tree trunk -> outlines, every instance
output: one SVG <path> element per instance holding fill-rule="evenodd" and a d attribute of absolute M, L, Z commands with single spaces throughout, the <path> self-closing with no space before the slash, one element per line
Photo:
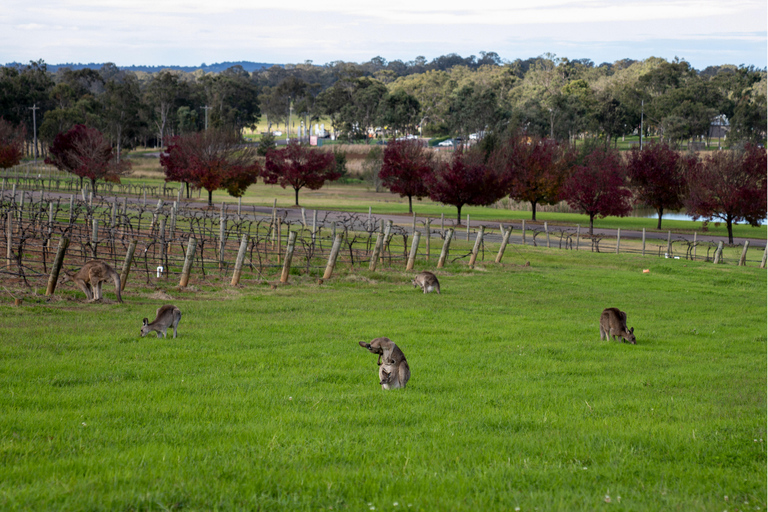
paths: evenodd
<path fill-rule="evenodd" d="M 532 209 L 532 220 L 535 221 L 536 219 L 536 211 L 537 201 L 531 201 Z"/>
<path fill-rule="evenodd" d="M 295 188 L 295 206 L 300 206 L 299 203 L 299 188 Z"/>
<path fill-rule="evenodd" d="M 662 220 L 663 212 L 663 207 L 659 207 L 658 209 L 657 207 L 658 218 L 657 229 L 661 229 Z"/>
<path fill-rule="evenodd" d="M 732 227 L 733 219 L 729 214 L 726 219 L 727 228 L 729 241 L 729 244 L 733 245 L 733 231 Z"/>
<path fill-rule="evenodd" d="M 212 201 L 212 190 L 208 190 L 208 206 L 211 207 L 213 206 Z"/>
<path fill-rule="evenodd" d="M 90 180 L 91 184 L 92 192 L 95 197 L 96 195 L 96 179 L 92 179 L 92 177 Z"/>
<path fill-rule="evenodd" d="M 589 235 L 592 236 L 593 234 L 593 228 L 594 214 L 590 213 L 589 231 Z"/>
<path fill-rule="evenodd" d="M 460 226 L 461 226 L 461 210 L 463 205 L 457 205 L 457 225 Z"/>
<path fill-rule="evenodd" d="M 413 213 L 412 208 L 412 196 L 409 195 L 408 197 L 409 203 L 409 212 L 407 213 Z"/>

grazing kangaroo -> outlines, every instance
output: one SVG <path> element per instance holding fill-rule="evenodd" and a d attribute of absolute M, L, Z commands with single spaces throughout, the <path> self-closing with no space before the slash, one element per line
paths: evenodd
<path fill-rule="evenodd" d="M 182 315 L 180 310 L 176 306 L 170 305 L 164 305 L 157 309 L 156 315 L 156 319 L 150 323 L 147 318 L 143 318 L 143 325 L 141 329 L 141 338 L 153 331 L 157 331 L 157 338 L 161 337 L 161 332 L 163 337 L 167 338 L 167 329 L 172 326 L 173 328 L 173 337 L 177 338 L 177 327 Z"/>
<path fill-rule="evenodd" d="M 74 282 L 86 295 L 88 302 L 102 300 L 102 283 L 112 278 L 116 288 L 116 294 L 118 302 L 122 302 L 121 293 L 121 286 L 120 275 L 109 265 L 101 261 L 96 260 L 92 260 L 87 262 L 79 271 L 74 274 L 68 272 L 62 268 L 63 274 L 60 281 L 62 284 L 70 281 Z"/>
<path fill-rule="evenodd" d="M 602 313 L 600 319 L 600 330 L 601 340 L 608 339 L 613 339 L 617 336 L 622 337 L 622 342 L 627 341 L 632 344 L 636 344 L 636 338 L 634 334 L 634 328 L 627 329 L 626 321 L 627 317 L 626 313 L 616 308 L 607 308 Z"/>
<path fill-rule="evenodd" d="M 438 280 L 436 276 L 432 272 L 424 271 L 415 276 L 415 278 L 411 281 L 414 287 L 420 286 L 422 289 L 424 294 L 431 292 L 435 289 L 439 295 L 440 293 L 440 285 Z"/>
<path fill-rule="evenodd" d="M 410 378 L 410 369 L 404 354 L 400 348 L 388 338 L 384 337 L 373 339 L 370 343 L 359 342 L 360 346 L 379 356 L 377 363 L 379 366 L 379 375 L 380 383 L 383 389 L 387 390 L 391 389 L 404 388 Z M 382 356 L 384 360 L 382 365 Z"/>

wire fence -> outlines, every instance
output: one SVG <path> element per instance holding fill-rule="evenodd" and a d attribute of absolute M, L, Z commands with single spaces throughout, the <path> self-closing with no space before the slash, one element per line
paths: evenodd
<path fill-rule="evenodd" d="M 232 274 L 240 258 L 239 280 L 244 283 L 274 280 L 284 267 L 291 233 L 295 233 L 289 273 L 316 276 L 324 276 L 337 234 L 341 235 L 335 264 L 348 267 L 401 268 L 408 266 L 409 257 L 437 261 L 437 253 L 445 251 L 448 262 L 467 259 L 471 263 L 502 260 L 507 245 L 522 245 L 578 251 L 631 254 L 765 267 L 765 251 L 749 250 L 747 246 L 725 246 L 692 237 L 668 234 L 667 240 L 623 237 L 619 229 L 614 236 L 601 235 L 591 236 L 579 227 L 526 226 L 526 221 L 466 227 L 449 227 L 430 218 L 415 219 L 407 225 L 394 225 L 382 218 L 363 214 L 313 211 L 309 220 L 304 209 L 299 220 L 289 218 L 289 210 L 273 208 L 272 214 L 257 213 L 256 208 L 222 204 L 220 209 L 201 208 L 199 203 L 140 197 L 95 196 L 82 189 L 79 194 L 53 194 L 49 189 L 33 192 L 11 188 L 0 191 L 0 220 L 4 229 L 0 249 L 6 255 L 0 273 L 6 283 L 38 286 L 50 276 L 59 241 L 65 238 L 70 242 L 64 261 L 65 268 L 78 268 L 91 259 L 103 260 L 118 269 L 130 266 L 130 280 L 151 284 L 159 280 L 176 280 L 182 275 L 191 239 L 196 245 L 190 269 L 196 279 L 219 278 Z M 132 243 L 136 245 L 130 259 L 126 258 Z"/>

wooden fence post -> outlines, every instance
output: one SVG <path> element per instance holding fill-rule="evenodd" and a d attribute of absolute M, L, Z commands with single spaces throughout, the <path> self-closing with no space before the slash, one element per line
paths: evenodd
<path fill-rule="evenodd" d="M 512 229 L 511 225 L 510 228 L 504 231 L 502 241 L 500 246 L 499 251 L 495 260 L 495 263 L 500 263 L 504 254 Z"/>
<path fill-rule="evenodd" d="M 760 266 L 759 268 L 763 269 L 766 268 L 766 261 L 768 258 L 768 245 L 766 245 L 766 247 L 764 251 Z"/>
<path fill-rule="evenodd" d="M 428 261 L 430 257 L 430 252 L 431 230 L 431 218 L 427 217 L 425 223 L 426 239 L 426 258 L 424 258 Z"/>
<path fill-rule="evenodd" d="M 544 230 L 546 235 L 547 247 L 548 248 L 550 248 L 550 238 L 548 228 L 548 223 L 546 222 L 544 222 Z"/>
<path fill-rule="evenodd" d="M 375 271 L 381 251 L 383 245 L 384 233 L 378 232 L 377 237 L 371 258 L 369 262 L 369 271 Z"/>
<path fill-rule="evenodd" d="M 747 251 L 749 246 L 749 240 L 745 240 L 744 247 L 739 261 L 738 266 L 745 266 L 746 258 Z"/>
<path fill-rule="evenodd" d="M 617 235 L 616 250 L 616 254 L 619 254 L 620 252 L 620 246 L 621 234 L 621 230 L 619 227 L 617 230 Z"/>
<path fill-rule="evenodd" d="M 438 269 L 444 267 L 445 261 L 448 255 L 451 239 L 454 233 L 454 230 L 449 228 L 446 234 L 441 253 L 438 260 L 437 267 Z"/>
<path fill-rule="evenodd" d="M 166 225 L 166 219 L 161 216 L 160 223 L 159 233 L 160 237 L 160 256 L 161 264 L 164 269 L 164 274 L 167 278 L 168 274 L 167 255 Z"/>
<path fill-rule="evenodd" d="M 54 293 L 58 279 L 59 274 L 69 242 L 69 238 L 63 236 L 60 241 L 47 284 L 46 295 L 51 295 Z"/>
<path fill-rule="evenodd" d="M 668 231 L 667 246 L 666 253 L 667 257 L 671 258 L 672 257 L 671 250 L 671 231 Z"/>
<path fill-rule="evenodd" d="M 522 245 L 526 245 L 526 222 L 523 218 L 522 223 L 522 229 L 521 227 L 522 233 Z"/>
<path fill-rule="evenodd" d="M 12 249 L 13 235 L 13 215 L 11 210 L 9 209 L 7 213 L 6 220 L 6 238 L 7 248 L 6 252 L 7 264 L 9 270 L 13 263 L 13 253 Z"/>
<path fill-rule="evenodd" d="M 95 259 L 97 258 L 98 236 L 98 220 L 94 218 L 92 221 L 92 234 L 91 241 L 93 253 L 93 258 Z"/>
<path fill-rule="evenodd" d="M 384 262 L 384 253 L 389 244 L 391 231 L 393 223 L 392 220 L 387 220 L 385 226 L 382 218 L 382 224 L 384 236 L 379 254 L 379 262 L 382 263 Z"/>
<path fill-rule="evenodd" d="M 248 238 L 246 234 L 242 234 L 241 242 L 237 257 L 235 264 L 233 275 L 231 281 L 231 286 L 235 286 L 239 284 L 240 277 L 241 271 L 247 248 Z"/>
<path fill-rule="evenodd" d="M 224 265 L 224 253 L 226 242 L 226 229 L 227 221 L 226 216 L 223 212 L 220 216 L 219 243 L 219 270 L 222 270 Z M 223 202 L 222 204 L 222 211 L 223 209 Z"/>
<path fill-rule="evenodd" d="M 291 262 L 294 250 L 296 237 L 297 235 L 295 231 L 291 231 L 289 234 L 281 278 L 280 282 L 285 284 L 288 280 L 290 269 Z"/>
<path fill-rule="evenodd" d="M 123 291 L 126 285 L 132 263 L 135 250 L 137 246 L 137 241 L 133 239 L 130 243 L 126 254 L 121 272 L 121 291 Z"/>
<path fill-rule="evenodd" d="M 723 243 L 724 242 L 720 241 L 715 252 L 713 260 L 713 263 L 716 264 L 720 263 L 723 247 Z"/>
<path fill-rule="evenodd" d="M 484 231 L 484 227 L 482 224 L 479 228 L 474 246 L 470 257 L 469 266 L 470 268 L 474 268 L 474 265 L 476 260 L 480 245 L 483 240 Z"/>
<path fill-rule="evenodd" d="M 317 210 L 313 210 L 312 232 L 311 238 L 312 240 L 313 245 L 314 244 L 316 240 L 317 226 Z"/>
<path fill-rule="evenodd" d="M 325 271 L 323 277 L 324 280 L 329 279 L 332 275 L 340 249 L 343 236 L 340 234 L 335 236 Z"/>
<path fill-rule="evenodd" d="M 415 262 L 416 254 L 417 253 L 420 239 L 420 231 L 414 231 L 413 236 L 410 253 L 408 258 L 406 267 L 406 271 L 412 270 Z"/>
<path fill-rule="evenodd" d="M 642 256 L 645 256 L 646 246 L 646 228 L 643 228 L 642 231 Z"/>
<path fill-rule="evenodd" d="M 186 287 L 189 280 L 189 276 L 194 257 L 197 241 L 196 239 L 190 237 L 189 240 L 184 263 L 180 280 L 179 287 Z"/>
<path fill-rule="evenodd" d="M 444 213 L 441 213 L 441 235 L 445 236 L 444 217 Z"/>
<path fill-rule="evenodd" d="M 271 238 L 272 248 L 274 249 L 276 234 L 277 225 L 276 224 L 276 198 L 275 198 L 273 203 L 272 216 L 271 224 L 272 228 L 271 233 Z"/>

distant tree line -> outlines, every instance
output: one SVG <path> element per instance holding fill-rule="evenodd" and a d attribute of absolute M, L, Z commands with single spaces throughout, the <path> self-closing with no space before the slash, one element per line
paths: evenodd
<path fill-rule="evenodd" d="M 291 120 L 303 120 L 306 127 L 326 117 L 339 137 L 362 140 L 387 127 L 385 135 L 414 133 L 420 129 L 422 136 L 448 135 L 464 137 L 477 132 L 502 134 L 521 129 L 531 135 L 562 141 L 599 137 L 609 143 L 629 134 L 657 135 L 674 145 L 690 140 L 710 141 L 717 136 L 716 125 L 727 125 L 729 140 L 760 143 L 766 138 L 766 71 L 744 66 L 722 65 L 696 71 L 685 61 L 650 58 L 643 61 L 625 60 L 597 65 L 587 59 L 571 60 L 548 54 L 524 60 L 504 61 L 494 52 L 481 52 L 480 58 L 449 54 L 427 61 L 423 56 L 407 62 L 376 57 L 362 64 L 337 61 L 318 66 L 310 62 L 260 68 L 249 73 L 239 63 L 220 72 L 164 70 L 153 73 L 126 70 L 109 63 L 97 69 L 59 67 L 54 74 L 43 61 L 0 67 L 0 116 L 14 126 L 23 125 L 27 142 L 34 138 L 33 111 L 42 153 L 57 135 L 80 123 L 100 130 L 120 154 L 123 149 L 139 145 L 163 147 L 168 137 L 199 131 L 207 126 L 237 131 L 253 127 L 263 117 L 270 130 Z"/>

